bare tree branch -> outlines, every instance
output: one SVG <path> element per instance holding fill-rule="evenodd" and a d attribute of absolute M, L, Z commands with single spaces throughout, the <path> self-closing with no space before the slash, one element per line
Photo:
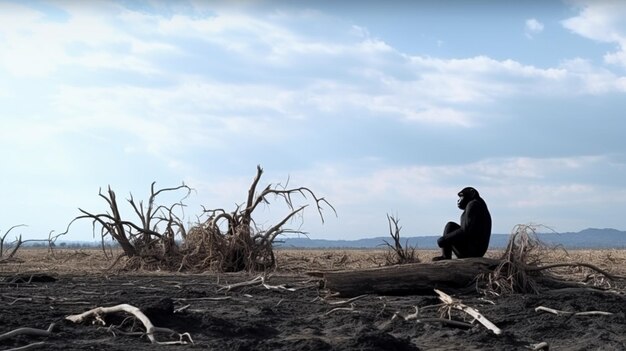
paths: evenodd
<path fill-rule="evenodd" d="M 23 224 L 20 224 L 10 227 L 0 239 L 0 257 L 2 257 L 4 253 L 4 243 L 6 238 L 11 231 L 16 228 L 21 227 L 25 227 L 28 225 Z"/>

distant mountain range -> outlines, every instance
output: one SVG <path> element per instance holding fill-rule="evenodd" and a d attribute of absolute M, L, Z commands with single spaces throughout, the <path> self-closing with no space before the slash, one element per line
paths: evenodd
<path fill-rule="evenodd" d="M 563 247 L 572 249 L 579 248 L 595 248 L 599 249 L 606 248 L 626 248 L 626 231 L 621 231 L 613 229 L 600 229 L 590 228 L 574 233 L 570 232 L 564 233 L 541 233 L 537 234 L 539 239 L 548 246 L 562 245 Z M 276 245 L 277 247 L 288 248 L 345 248 L 349 249 L 366 248 L 383 248 L 385 245 L 385 240 L 393 244 L 392 237 L 380 237 L 352 240 L 334 240 L 312 239 L 302 237 L 300 238 L 286 238 Z M 402 245 L 408 244 L 419 249 L 433 249 L 437 248 L 436 240 L 440 236 L 420 236 L 402 238 Z M 490 248 L 504 248 L 508 244 L 510 234 L 492 234 L 490 244 Z"/>

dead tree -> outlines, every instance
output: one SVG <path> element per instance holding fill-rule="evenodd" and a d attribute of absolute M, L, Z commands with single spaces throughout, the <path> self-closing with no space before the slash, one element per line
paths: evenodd
<path fill-rule="evenodd" d="M 15 225 L 8 229 L 2 237 L 0 237 L 0 261 L 5 261 L 9 260 L 13 258 L 17 251 L 23 243 L 21 233 L 15 241 L 10 252 L 6 255 L 5 248 L 5 242 L 6 238 L 11 231 L 16 228 L 26 226 L 25 224 L 18 224 L 20 225 Z"/>
<path fill-rule="evenodd" d="M 20 224 L 10 227 L 0 238 L 0 263 L 5 263 L 15 259 L 15 255 L 20 248 L 21 248 L 23 244 L 34 242 L 47 242 L 50 249 L 52 247 L 56 238 L 50 235 L 48 239 L 31 239 L 23 240 L 21 234 L 8 246 L 6 242 L 6 238 L 11 231 L 16 228 L 21 227 L 25 227 L 25 224 Z"/>
<path fill-rule="evenodd" d="M 91 219 L 94 233 L 98 224 L 101 229 L 100 234 L 103 245 L 106 238 L 111 238 L 120 245 L 124 255 L 130 258 L 138 258 L 144 262 L 150 261 L 162 265 L 177 264 L 171 260 L 176 256 L 177 248 L 175 239 L 177 235 L 185 236 L 185 229 L 181 218 L 175 213 L 175 209 L 182 209 L 185 205 L 181 202 L 190 195 L 191 189 L 184 183 L 178 187 L 155 189 L 155 181 L 151 185 L 151 190 L 147 205 L 142 202 L 136 203 L 132 195 L 128 201 L 138 218 L 138 223 L 124 218 L 120 212 L 115 192 L 109 187 L 106 195 L 99 191 L 99 196 L 105 200 L 109 207 L 109 211 L 102 213 L 94 213 L 78 208 L 82 215 L 78 216 L 71 221 L 65 234 L 74 222 L 81 219 Z M 157 196 L 165 192 L 172 192 L 186 189 L 185 194 L 180 201 L 169 206 L 156 205 Z"/>
<path fill-rule="evenodd" d="M 273 251 L 273 245 L 277 237 L 282 234 L 307 234 L 303 231 L 284 228 L 285 224 L 291 220 L 297 215 L 301 215 L 307 205 L 295 205 L 293 200 L 295 196 L 303 198 L 312 197 L 322 222 L 324 223 L 323 206 L 329 206 L 336 215 L 334 207 L 323 197 L 319 198 L 308 187 L 289 188 L 285 186 L 268 184 L 261 192 L 257 193 L 258 184 L 263 173 L 263 169 L 257 165 L 257 173 L 248 191 L 247 198 L 245 205 L 238 205 L 232 213 L 222 209 L 204 209 L 207 219 L 190 229 L 187 237 L 186 244 L 196 248 L 197 253 L 189 256 L 186 265 L 204 265 L 222 271 L 264 270 L 275 266 L 275 259 Z M 258 228 L 254 221 L 253 214 L 260 204 L 270 204 L 270 197 L 279 198 L 288 206 L 289 212 L 282 220 L 266 229 Z M 198 254 L 204 250 L 206 252 L 204 261 L 198 262 Z"/>

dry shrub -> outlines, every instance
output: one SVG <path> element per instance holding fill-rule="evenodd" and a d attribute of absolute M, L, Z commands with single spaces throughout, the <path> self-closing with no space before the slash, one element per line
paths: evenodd
<path fill-rule="evenodd" d="M 416 252 L 416 248 L 408 245 L 408 239 L 405 243 L 404 248 L 401 243 L 400 236 L 401 227 L 399 225 L 399 219 L 389 215 L 387 215 L 390 235 L 394 241 L 393 245 L 384 240 L 385 243 L 390 250 L 387 251 L 385 258 L 387 265 L 391 265 L 411 263 L 421 262 Z"/>
<path fill-rule="evenodd" d="M 537 237 L 537 228 L 545 228 L 544 226 L 529 224 L 519 224 L 514 227 L 506 248 L 501 258 L 501 262 L 493 272 L 483 275 L 479 281 L 486 281 L 486 292 L 496 295 L 504 295 L 514 293 L 538 293 L 538 287 L 531 274 L 540 274 L 539 271 L 529 272 L 526 267 L 540 265 L 542 257 L 545 257 L 546 253 L 553 250 L 546 247 Z"/>

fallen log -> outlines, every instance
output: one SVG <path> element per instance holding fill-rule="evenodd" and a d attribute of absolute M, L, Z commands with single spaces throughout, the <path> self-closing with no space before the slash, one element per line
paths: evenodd
<path fill-rule="evenodd" d="M 366 294 L 391 295 L 434 295 L 434 289 L 439 289 L 454 293 L 463 291 L 471 288 L 477 277 L 481 274 L 491 272 L 500 264 L 500 260 L 485 258 L 467 258 L 424 263 L 417 263 L 391 266 L 357 270 L 329 271 L 318 273 L 323 279 L 323 287 L 340 296 L 351 297 Z"/>

